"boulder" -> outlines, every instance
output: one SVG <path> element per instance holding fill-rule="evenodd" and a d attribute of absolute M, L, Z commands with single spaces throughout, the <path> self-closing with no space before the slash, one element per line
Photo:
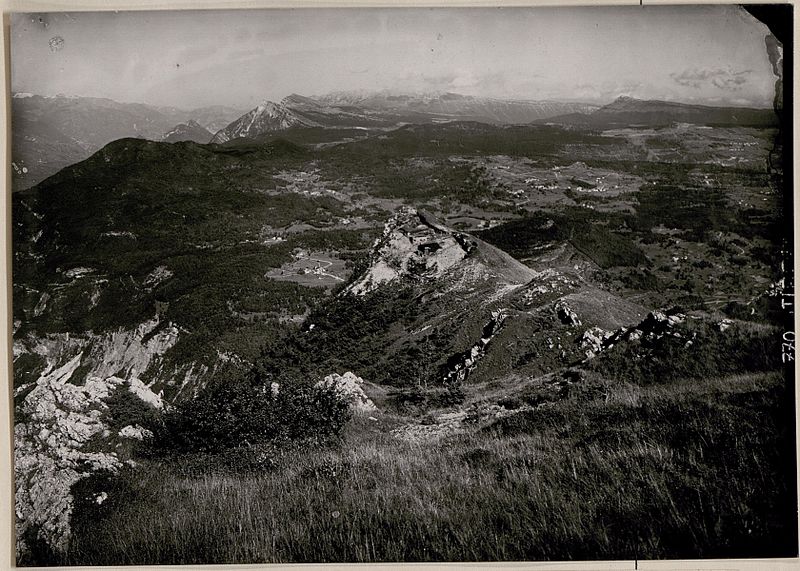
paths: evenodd
<path fill-rule="evenodd" d="M 318 382 L 316 386 L 325 386 L 333 389 L 345 400 L 349 403 L 352 411 L 361 413 L 375 411 L 377 408 L 370 398 L 367 396 L 362 387 L 364 380 L 351 372 L 347 372 L 341 375 L 335 373 L 327 376 L 322 380 Z"/>
<path fill-rule="evenodd" d="M 576 312 L 571 309 L 567 304 L 563 302 L 556 303 L 556 311 L 559 318 L 565 325 L 576 326 L 580 326 L 581 322 Z"/>
<path fill-rule="evenodd" d="M 138 425 L 127 425 L 121 429 L 118 433 L 120 437 L 138 440 L 144 440 L 145 438 L 149 438 L 153 436 L 153 433 L 149 430 L 140 426 Z"/>
<path fill-rule="evenodd" d="M 578 340 L 581 348 L 585 351 L 587 359 L 589 359 L 593 357 L 603 349 L 606 341 L 612 336 L 612 332 L 607 331 L 595 326 L 585 331 Z"/>

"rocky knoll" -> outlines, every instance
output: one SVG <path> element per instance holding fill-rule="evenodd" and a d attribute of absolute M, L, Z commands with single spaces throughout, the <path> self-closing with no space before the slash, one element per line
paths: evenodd
<path fill-rule="evenodd" d="M 371 292 L 386 284 L 397 282 L 412 284 L 446 282 L 453 288 L 469 290 L 478 282 L 485 282 L 490 278 L 501 285 L 517 287 L 527 283 L 534 277 L 535 272 L 495 247 L 471 235 L 455 231 L 444 225 L 429 213 L 406 206 L 386 222 L 382 236 L 377 239 L 373 247 L 368 270 L 343 292 L 361 296 Z"/>
<path fill-rule="evenodd" d="M 585 352 L 586 358 L 590 359 L 602 351 L 612 348 L 616 344 L 622 341 L 634 341 L 643 340 L 650 341 L 659 339 L 664 336 L 681 337 L 681 333 L 674 330 L 675 326 L 685 322 L 687 316 L 678 312 L 664 312 L 656 310 L 649 313 L 643 321 L 632 327 L 619 329 L 615 331 L 608 331 L 596 326 L 586 330 L 577 341 Z"/>
<path fill-rule="evenodd" d="M 421 280 L 438 278 L 468 255 L 471 246 L 463 237 L 460 242 L 456 235 L 437 223 L 430 217 L 411 208 L 404 208 L 386 223 L 382 236 L 375 242 L 369 270 L 363 276 L 348 287 L 345 291 L 356 295 L 363 295 L 375 290 L 382 285 L 401 279 Z"/>

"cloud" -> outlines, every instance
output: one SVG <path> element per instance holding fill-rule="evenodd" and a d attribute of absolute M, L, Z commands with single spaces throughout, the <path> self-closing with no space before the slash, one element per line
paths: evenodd
<path fill-rule="evenodd" d="M 709 84 L 720 89 L 730 91 L 739 91 L 748 81 L 748 76 L 754 71 L 749 69 L 740 71 L 734 71 L 731 69 L 700 69 L 695 68 L 685 70 L 680 73 L 672 73 L 670 76 L 674 82 L 682 86 L 696 89 L 700 89 Z"/>

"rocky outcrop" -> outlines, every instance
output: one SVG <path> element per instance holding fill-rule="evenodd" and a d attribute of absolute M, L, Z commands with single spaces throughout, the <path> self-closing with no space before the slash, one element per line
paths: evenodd
<path fill-rule="evenodd" d="M 341 375 L 335 373 L 327 376 L 322 380 L 318 382 L 316 386 L 323 386 L 335 390 L 341 398 L 349 403 L 352 410 L 358 413 L 364 413 L 376 411 L 378 409 L 371 399 L 367 396 L 362 387 L 364 380 L 351 372 L 347 372 Z M 273 389 L 273 393 L 277 393 L 277 389 Z"/>
<path fill-rule="evenodd" d="M 50 334 L 43 336 L 30 335 L 14 341 L 14 360 L 27 353 L 40 356 L 46 364 L 46 370 L 59 367 L 79 354 L 85 377 L 93 376 L 103 378 L 115 375 L 127 378 L 137 378 L 152 366 L 158 366 L 161 356 L 178 342 L 179 334 L 178 328 L 170 323 L 163 326 L 157 318 L 144 322 L 134 329 L 122 329 L 102 334 L 94 334 L 90 331 L 79 335 L 67 333 Z"/>
<path fill-rule="evenodd" d="M 25 537 L 34 532 L 55 551 L 65 550 L 69 537 L 69 519 L 72 509 L 71 486 L 80 479 L 100 470 L 115 471 L 122 465 L 112 446 L 114 437 L 141 440 L 148 432 L 137 426 L 126 427 L 112 435 L 101 419 L 106 406 L 103 402 L 115 388 L 125 386 L 131 394 L 157 409 L 163 407 L 163 399 L 138 377 L 146 371 L 159 369 L 163 363 L 162 356 L 178 341 L 179 329 L 172 324 L 161 324 L 157 317 L 131 330 L 121 329 L 100 335 L 59 333 L 39 337 L 32 335 L 14 341 L 14 362 L 26 355 L 36 356 L 41 368 L 23 372 L 21 364 L 14 373 L 37 379 L 15 387 L 15 465 L 18 553 L 25 553 Z M 93 452 L 82 450 L 91 440 Z"/>
<path fill-rule="evenodd" d="M 590 359 L 603 350 L 608 339 L 614 335 L 614 333 L 595 326 L 585 331 L 578 339 L 580 346 L 585 352 L 586 358 Z"/>
<path fill-rule="evenodd" d="M 109 439 L 112 435 L 102 419 L 107 406 L 104 402 L 114 389 L 126 385 L 133 394 L 154 406 L 161 406 L 161 399 L 136 379 L 127 380 L 113 376 L 105 378 L 90 376 L 81 386 L 72 382 L 84 354 L 80 353 L 61 367 L 49 370 L 33 383 L 33 388 L 23 386 L 15 392 L 15 397 L 27 392 L 16 410 L 15 441 L 15 457 L 17 554 L 24 554 L 27 548 L 26 540 L 33 532 L 56 552 L 66 550 L 70 535 L 69 523 L 73 504 L 71 488 L 77 481 L 99 471 L 116 472 L 122 465 Z M 144 439 L 148 432 L 140 427 L 126 426 L 116 435 L 120 438 Z M 91 442 L 93 452 L 85 451 L 84 447 Z M 96 442 L 97 438 L 106 442 L 106 447 Z"/>
<path fill-rule="evenodd" d="M 478 291 L 485 292 L 479 303 L 485 307 L 530 281 L 537 275 L 534 271 L 506 253 L 472 235 L 455 231 L 440 222 L 430 213 L 405 206 L 386 222 L 382 236 L 375 241 L 368 268 L 347 287 L 343 290 L 342 295 L 365 295 L 387 284 L 431 286 L 452 295 L 456 290 L 472 296 Z"/>
<path fill-rule="evenodd" d="M 571 326 L 581 326 L 581 321 L 576 312 L 569 307 L 566 302 L 562 301 L 556 302 L 555 308 L 557 315 L 563 324 Z"/>
<path fill-rule="evenodd" d="M 580 346 L 585 352 L 587 361 L 597 354 L 612 347 L 622 341 L 642 341 L 651 342 L 665 336 L 682 337 L 682 333 L 676 330 L 677 326 L 685 322 L 687 316 L 678 312 L 664 312 L 655 309 L 647 315 L 643 321 L 632 327 L 619 329 L 615 331 L 606 331 L 599 327 L 593 327 L 585 331 L 577 340 Z"/>
<path fill-rule="evenodd" d="M 733 320 L 725 318 L 720 321 L 716 324 L 716 326 L 720 332 L 723 332 L 730 328 L 733 324 Z"/>
<path fill-rule="evenodd" d="M 507 315 L 501 311 L 493 311 L 490 319 L 483 328 L 481 338 L 466 351 L 453 355 L 447 360 L 446 371 L 443 378 L 443 382 L 446 386 L 459 384 L 464 381 L 467 377 L 475 368 L 480 360 L 485 354 L 490 341 L 496 336 L 502 327 Z"/>
<path fill-rule="evenodd" d="M 430 215 L 411 208 L 403 208 L 385 224 L 382 236 L 375 242 L 369 268 L 359 279 L 346 288 L 345 293 L 356 295 L 364 295 L 376 289 L 382 285 L 402 279 L 414 281 L 428 280 L 438 278 L 474 251 L 476 244 L 465 235 L 452 232 L 438 222 Z"/>

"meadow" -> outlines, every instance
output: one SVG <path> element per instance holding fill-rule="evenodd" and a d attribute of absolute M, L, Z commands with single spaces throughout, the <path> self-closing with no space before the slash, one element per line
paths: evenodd
<path fill-rule="evenodd" d="M 431 441 L 403 441 L 388 432 L 405 419 L 388 412 L 353 418 L 338 444 L 321 449 L 297 445 L 280 449 L 243 446 L 216 456 L 177 456 L 167 461 L 144 460 L 112 480 L 84 480 L 75 490 L 74 541 L 61 563 L 82 565 L 317 562 L 545 560 L 766 557 L 796 555 L 796 525 L 794 467 L 792 396 L 778 372 L 684 380 L 644 386 L 624 382 L 581 385 L 566 398 L 490 422 L 478 421 L 473 430 Z M 107 490 L 109 499 L 100 506 L 85 491 Z M 468 404 L 482 398 L 468 389 Z"/>

